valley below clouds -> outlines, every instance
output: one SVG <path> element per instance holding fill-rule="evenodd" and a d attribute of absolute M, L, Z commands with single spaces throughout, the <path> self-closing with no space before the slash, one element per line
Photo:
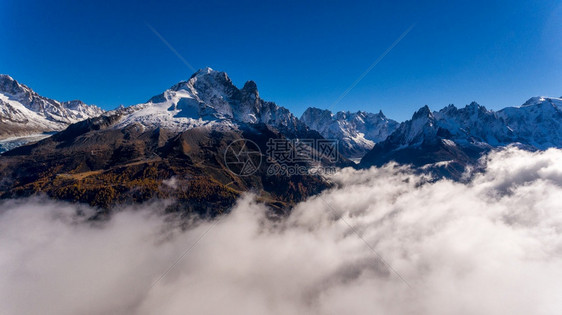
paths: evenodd
<path fill-rule="evenodd" d="M 343 169 L 330 177 L 335 187 L 296 205 L 289 216 L 275 221 L 268 219 L 266 206 L 256 202 L 252 193 L 240 198 L 230 213 L 211 220 L 180 221 L 172 214 L 161 213 L 167 201 L 158 201 L 117 209 L 109 220 L 95 221 L 86 219 L 96 211 L 86 206 L 49 200 L 40 197 L 2 201 L 0 205 L 0 303 L 4 314 L 373 314 L 561 314 L 562 308 L 562 149 L 531 152 L 509 147 L 492 153 L 481 159 L 486 168 L 464 184 L 446 179 L 432 181 L 425 175 L 417 175 L 408 167 L 392 164 L 366 170 Z"/>

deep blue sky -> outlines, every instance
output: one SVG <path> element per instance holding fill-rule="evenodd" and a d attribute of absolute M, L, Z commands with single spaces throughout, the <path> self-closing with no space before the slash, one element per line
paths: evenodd
<path fill-rule="evenodd" d="M 106 109 L 143 102 L 181 80 L 188 79 L 192 72 L 145 24 L 150 23 L 194 68 L 210 67 L 227 72 L 238 87 L 250 79 L 256 81 L 262 97 L 289 108 L 299 116 L 307 106 L 328 108 L 402 32 L 415 23 L 415 27 L 333 110 L 381 110 L 390 117 L 400 120 L 408 119 L 414 110 L 425 104 L 436 110 L 450 103 L 462 106 L 474 100 L 492 109 L 522 104 L 530 96 L 543 95 L 560 97 L 562 93 L 562 1 L 547 0 L 535 1 L 319 1 L 220 2 L 216 1 L 122 1 L 118 2 L 1 0 L 0 8 L 0 73 L 6 73 L 45 96 L 61 100 L 79 99 Z"/>

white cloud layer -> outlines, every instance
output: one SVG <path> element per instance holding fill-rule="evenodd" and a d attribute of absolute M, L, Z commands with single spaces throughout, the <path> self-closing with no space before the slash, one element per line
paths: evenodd
<path fill-rule="evenodd" d="M 286 220 L 274 224 L 265 219 L 263 206 L 255 203 L 250 195 L 241 199 L 231 213 L 217 221 L 200 223 L 183 232 L 170 220 L 158 213 L 162 204 L 148 204 L 119 212 L 103 224 L 85 221 L 76 215 L 76 205 L 36 199 L 2 202 L 0 210 L 0 314 L 410 314 L 562 314 L 562 150 L 531 153 L 512 148 L 489 155 L 487 170 L 467 185 L 444 180 L 419 185 L 421 179 L 403 167 L 389 166 L 362 171 L 345 169 L 332 177 L 339 187 L 298 205 Z M 187 250 L 187 254 L 159 281 L 160 276 Z"/>

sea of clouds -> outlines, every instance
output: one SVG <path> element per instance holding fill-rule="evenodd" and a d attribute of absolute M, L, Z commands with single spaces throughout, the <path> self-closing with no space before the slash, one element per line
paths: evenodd
<path fill-rule="evenodd" d="M 332 176 L 337 187 L 296 206 L 288 218 L 275 222 L 266 219 L 266 207 L 255 202 L 252 194 L 241 198 L 231 213 L 213 221 L 194 222 L 186 229 L 171 217 L 162 214 L 163 203 L 157 202 L 120 210 L 107 222 L 84 220 L 91 208 L 37 198 L 5 201 L 0 204 L 0 314 L 407 314 L 562 314 L 562 149 L 533 153 L 510 148 L 487 156 L 485 171 L 464 184 L 445 180 L 429 183 L 404 167 L 393 165 L 361 171 L 345 169 Z"/>

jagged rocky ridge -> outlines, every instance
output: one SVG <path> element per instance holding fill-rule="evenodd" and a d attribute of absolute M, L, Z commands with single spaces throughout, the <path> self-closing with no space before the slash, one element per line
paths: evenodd
<path fill-rule="evenodd" d="M 61 102 L 41 96 L 28 87 L 16 81 L 8 75 L 0 74 L 0 152 L 6 150 L 33 140 L 44 138 L 49 135 L 40 135 L 43 133 L 48 133 L 62 130 L 71 124 L 88 118 L 97 117 L 105 112 L 97 106 L 87 105 L 80 101 L 76 100 L 65 102 Z"/>
<path fill-rule="evenodd" d="M 255 82 L 251 81 L 246 82 L 241 90 L 236 87 L 226 73 L 209 68 L 198 70 L 189 80 L 180 82 L 161 94 L 153 97 L 146 103 L 119 110 L 126 113 L 123 118 L 114 128 L 121 128 L 131 125 L 137 125 L 143 128 L 164 128 L 172 130 L 184 130 L 199 126 L 208 125 L 245 123 L 252 124 L 262 123 L 270 126 L 274 126 L 286 135 L 293 137 L 305 135 L 310 129 L 286 108 L 261 99 Z"/>
<path fill-rule="evenodd" d="M 373 147 L 375 143 L 385 140 L 388 136 L 398 128 L 399 123 L 386 117 L 381 111 L 377 114 L 360 111 L 354 113 L 341 111 L 334 114 L 330 111 L 311 107 L 306 110 L 302 115 L 300 120 L 312 129 L 317 131 L 327 139 L 338 139 L 340 152 L 345 156 L 351 158 L 360 158 Z"/>
<path fill-rule="evenodd" d="M 56 101 L 39 95 L 27 86 L 20 83 L 7 75 L 0 74 L 0 138 L 40 131 L 41 132 L 58 131 L 66 128 L 69 124 L 101 115 L 105 112 L 97 106 L 87 105 L 78 100 L 63 102 Z"/>
<path fill-rule="evenodd" d="M 461 109 L 451 105 L 433 113 L 427 105 L 420 109 L 385 140 L 376 144 L 372 150 L 367 153 L 361 161 L 361 166 L 366 167 L 374 165 L 379 166 L 392 161 L 414 165 L 419 167 L 435 165 L 439 173 L 459 179 L 468 165 L 475 165 L 479 157 L 496 147 L 511 145 L 517 145 L 530 150 L 546 149 L 550 147 L 562 148 L 562 99 L 554 98 L 534 97 L 519 107 L 508 107 L 496 112 L 488 109 L 474 102 Z"/>

